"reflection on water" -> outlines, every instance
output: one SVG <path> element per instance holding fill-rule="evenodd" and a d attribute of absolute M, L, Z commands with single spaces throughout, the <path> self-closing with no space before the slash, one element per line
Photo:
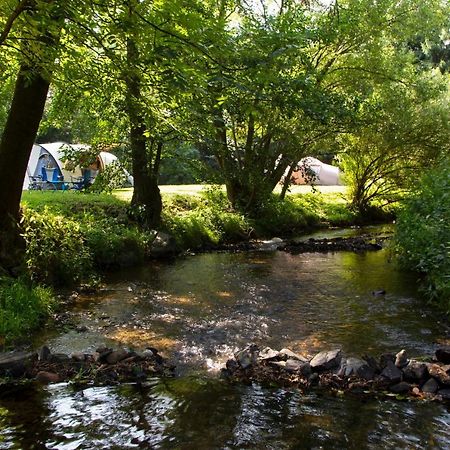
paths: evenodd
<path fill-rule="evenodd" d="M 373 449 L 448 448 L 450 441 L 450 414 L 442 405 L 372 400 L 347 397 L 339 398 L 314 393 L 303 396 L 293 389 L 265 388 L 258 385 L 248 386 L 232 386 L 215 379 L 185 377 L 171 380 L 155 380 L 145 387 L 131 386 L 89 388 L 77 391 L 64 384 L 52 386 L 34 396 L 0 401 L 0 409 L 9 411 L 0 424 L 6 431 L 0 439 L 0 448 L 98 449 L 103 448 L 119 449 L 123 448 L 236 449 L 338 448 Z"/>
<path fill-rule="evenodd" d="M 153 264 L 138 271 L 122 273 L 109 281 L 108 289 L 79 303 L 73 314 L 76 321 L 88 328 L 88 333 L 67 332 L 50 338 L 50 345 L 56 351 L 74 351 L 91 350 L 101 343 L 112 345 L 119 343 L 137 348 L 150 345 L 164 350 L 166 354 L 175 358 L 180 368 L 203 364 L 213 368 L 221 364 L 238 348 L 252 342 L 279 348 L 287 346 L 301 353 L 310 354 L 319 349 L 341 346 L 347 353 L 358 354 L 367 353 L 374 354 L 406 348 L 411 355 L 428 354 L 433 351 L 433 343 L 442 338 L 443 330 L 432 311 L 423 310 L 424 304 L 417 295 L 414 278 L 398 271 L 393 263 L 389 262 L 385 251 L 360 254 L 347 252 L 294 255 L 281 252 L 260 252 L 233 254 L 209 254 L 190 256 L 170 264 Z M 380 289 L 387 291 L 385 296 L 374 296 L 371 292 Z"/>
<path fill-rule="evenodd" d="M 320 349 L 340 346 L 349 354 L 374 354 L 406 348 L 412 354 L 431 353 L 436 341 L 443 338 L 443 330 L 432 311 L 424 310 L 416 291 L 414 279 L 399 272 L 384 251 L 364 254 L 347 253 L 290 255 L 282 252 L 226 253 L 191 256 L 169 264 L 157 263 L 144 268 L 119 274 L 109 280 L 108 288 L 96 295 L 81 298 L 71 313 L 73 320 L 88 327 L 88 332 L 47 333 L 41 337 L 55 351 L 91 350 L 102 343 L 115 345 L 119 342 L 138 348 L 153 345 L 179 362 L 179 379 L 153 380 L 148 386 L 92 387 L 81 390 L 62 384 L 40 389 L 32 388 L 12 396 L 0 396 L 0 448 L 52 448 L 56 449 L 99 448 L 178 448 L 182 449 L 287 448 L 450 448 L 450 413 L 443 405 L 415 402 L 395 402 L 323 395 L 318 392 L 302 395 L 295 390 L 226 384 L 214 375 L 206 377 L 205 368 L 216 369 L 236 349 L 252 341 L 277 348 L 289 347 L 306 355 Z M 386 289 L 386 296 L 372 296 L 372 290 Z"/>

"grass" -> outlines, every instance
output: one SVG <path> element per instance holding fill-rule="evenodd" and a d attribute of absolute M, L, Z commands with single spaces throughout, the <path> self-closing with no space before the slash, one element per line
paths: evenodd
<path fill-rule="evenodd" d="M 159 187 L 162 195 L 200 195 L 213 187 L 212 185 L 206 184 L 198 184 L 194 185 L 160 185 Z M 339 194 L 344 195 L 346 192 L 346 186 L 316 186 L 314 189 L 312 186 L 304 185 L 296 185 L 290 187 L 288 195 L 308 194 L 314 191 L 325 194 Z M 114 195 L 121 200 L 130 201 L 133 193 L 133 188 L 128 188 L 124 189 L 119 189 L 114 191 Z M 281 186 L 277 186 L 274 192 L 278 194 L 281 190 Z M 220 186 L 221 190 L 225 193 L 225 186 Z"/>
<path fill-rule="evenodd" d="M 0 281 L 0 347 L 13 341 L 26 336 L 28 332 L 38 327 L 41 323 L 51 312 L 55 304 L 53 295 L 51 290 L 40 286 L 36 286 L 24 279 L 20 279 L 16 280 L 8 278 L 2 278 Z"/>

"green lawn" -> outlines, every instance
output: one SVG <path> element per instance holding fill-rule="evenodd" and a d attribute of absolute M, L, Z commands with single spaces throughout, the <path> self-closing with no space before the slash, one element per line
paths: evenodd
<path fill-rule="evenodd" d="M 211 187 L 211 185 L 205 184 L 197 184 L 195 185 L 163 185 L 159 186 L 162 194 L 174 194 L 197 195 L 202 191 L 206 190 Z M 336 185 L 338 186 L 316 186 L 315 190 L 322 193 L 339 193 L 344 194 L 346 191 L 346 186 Z M 313 192 L 312 186 L 304 185 L 296 185 L 290 187 L 289 194 L 295 195 L 296 194 L 305 194 Z M 115 191 L 114 194 L 120 199 L 129 201 L 131 198 L 133 190 L 131 187 L 126 189 L 120 189 Z M 281 192 L 281 186 L 277 186 L 274 192 Z M 221 189 L 225 190 L 224 185 Z"/>

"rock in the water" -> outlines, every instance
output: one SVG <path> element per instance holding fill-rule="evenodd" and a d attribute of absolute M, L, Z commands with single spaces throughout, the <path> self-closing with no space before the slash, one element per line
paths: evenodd
<path fill-rule="evenodd" d="M 44 345 L 39 349 L 38 356 L 39 361 L 48 361 L 51 354 L 51 353 L 50 349 L 46 346 Z"/>
<path fill-rule="evenodd" d="M 375 296 L 384 296 L 386 293 L 386 291 L 382 289 L 378 290 L 372 291 L 372 295 Z"/>
<path fill-rule="evenodd" d="M 366 362 L 361 359 L 353 357 L 347 357 L 349 358 L 344 358 L 341 360 L 341 364 L 337 372 L 338 376 L 343 377 L 348 377 L 352 375 L 356 375 L 359 368 L 366 364 Z"/>
<path fill-rule="evenodd" d="M 110 353 L 106 358 L 106 362 L 109 364 L 115 364 L 123 360 L 129 356 L 129 352 L 127 350 L 123 349 L 119 349 Z"/>
<path fill-rule="evenodd" d="M 29 352 L 16 352 L 12 352 L 0 353 L 0 375 L 4 376 L 8 376 L 17 377 L 22 376 L 26 372 L 27 368 L 31 366 L 38 357 L 37 353 Z"/>
<path fill-rule="evenodd" d="M 54 353 L 49 356 L 48 361 L 53 362 L 51 363 L 63 364 L 68 363 L 70 362 L 70 358 L 67 354 L 61 353 Z"/>
<path fill-rule="evenodd" d="M 151 256 L 158 258 L 171 257 L 179 253 L 179 248 L 174 237 L 166 233 L 158 232 L 153 242 L 152 241 L 150 252 Z"/>
<path fill-rule="evenodd" d="M 434 378 L 430 378 L 422 387 L 422 391 L 425 393 L 429 393 L 433 394 L 437 392 L 439 388 L 439 384 L 437 382 Z"/>
<path fill-rule="evenodd" d="M 310 365 L 313 371 L 319 372 L 321 371 L 330 370 L 338 367 L 341 361 L 342 355 L 340 349 L 336 349 L 329 351 L 324 351 L 319 353 L 310 361 Z"/>
<path fill-rule="evenodd" d="M 258 357 L 259 360 L 269 360 L 277 358 L 279 354 L 279 352 L 270 348 L 271 347 L 266 347 L 260 351 Z"/>
<path fill-rule="evenodd" d="M 228 359 L 226 363 L 226 369 L 231 373 L 233 373 L 238 369 L 239 365 L 236 360 L 232 359 Z"/>
<path fill-rule="evenodd" d="M 380 364 L 381 369 L 384 369 L 388 364 L 390 362 L 394 363 L 395 361 L 395 355 L 389 353 L 385 353 L 380 356 Z"/>
<path fill-rule="evenodd" d="M 85 354 L 81 352 L 75 352 L 70 355 L 70 357 L 71 359 L 78 362 L 84 362 L 86 359 L 86 354 Z"/>
<path fill-rule="evenodd" d="M 308 377 L 311 373 L 311 367 L 309 363 L 308 362 L 304 362 L 296 359 L 288 359 L 285 363 L 285 370 L 289 372 L 296 373 L 298 373 L 302 375 Z"/>
<path fill-rule="evenodd" d="M 408 363 L 409 361 L 407 357 L 406 350 L 402 349 L 404 350 L 402 350 L 396 354 L 395 361 L 395 366 L 399 368 L 401 368 L 405 367 Z"/>
<path fill-rule="evenodd" d="M 298 360 L 304 362 L 309 362 L 308 359 L 294 352 L 289 349 L 285 348 L 284 347 L 281 351 L 280 349 L 279 355 L 283 357 L 283 359 L 293 359 Z"/>
<path fill-rule="evenodd" d="M 407 366 L 402 369 L 404 376 L 405 380 L 419 382 L 424 380 L 428 377 L 428 372 L 426 364 L 417 361 L 411 360 Z"/>
<path fill-rule="evenodd" d="M 37 373 L 36 378 L 37 381 L 45 384 L 52 383 L 56 383 L 60 381 L 60 376 L 56 373 L 44 371 L 41 371 Z"/>
<path fill-rule="evenodd" d="M 286 361 L 269 361 L 269 365 L 280 368 L 285 369 L 286 367 Z"/>
<path fill-rule="evenodd" d="M 442 389 L 437 392 L 438 396 L 439 394 L 443 399 L 447 400 L 450 400 L 450 389 Z"/>
<path fill-rule="evenodd" d="M 442 367 L 437 364 L 428 364 L 427 366 L 429 374 L 434 378 L 441 384 L 445 386 L 450 386 L 450 376 L 443 367 Z"/>
<path fill-rule="evenodd" d="M 386 366 L 381 373 L 382 377 L 386 378 L 389 382 L 393 383 L 397 383 L 401 381 L 402 377 L 402 373 L 401 371 L 392 361 L 388 361 L 388 362 Z"/>
<path fill-rule="evenodd" d="M 399 394 L 406 394 L 410 392 L 411 386 L 409 383 L 405 382 L 400 382 L 389 387 L 389 389 L 392 393 Z"/>
<path fill-rule="evenodd" d="M 441 347 L 437 349 L 435 353 L 436 359 L 444 364 L 450 364 L 450 346 L 444 346 L 446 347 Z"/>
<path fill-rule="evenodd" d="M 234 355 L 237 361 L 242 368 L 245 369 L 255 364 L 256 364 L 258 356 L 259 350 L 256 344 L 252 344 L 244 349 L 238 352 Z"/>

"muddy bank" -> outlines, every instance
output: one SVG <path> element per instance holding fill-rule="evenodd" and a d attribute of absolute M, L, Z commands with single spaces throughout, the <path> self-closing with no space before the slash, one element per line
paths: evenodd
<path fill-rule="evenodd" d="M 402 399 L 406 397 L 450 402 L 450 347 L 444 347 L 437 350 L 434 356 L 420 360 L 409 359 L 404 349 L 395 354 L 384 354 L 377 358 L 365 355 L 361 357 L 348 357 L 339 349 L 321 352 L 310 358 L 295 353 L 288 349 L 274 350 L 267 347 L 262 349 L 253 344 L 235 354 L 233 359 L 228 360 L 221 373 L 224 378 L 236 382 L 250 383 L 254 381 L 263 384 L 289 386 L 295 387 L 304 392 L 312 388 L 319 388 L 340 393 L 346 392 L 361 395 L 383 396 L 394 397 Z"/>

